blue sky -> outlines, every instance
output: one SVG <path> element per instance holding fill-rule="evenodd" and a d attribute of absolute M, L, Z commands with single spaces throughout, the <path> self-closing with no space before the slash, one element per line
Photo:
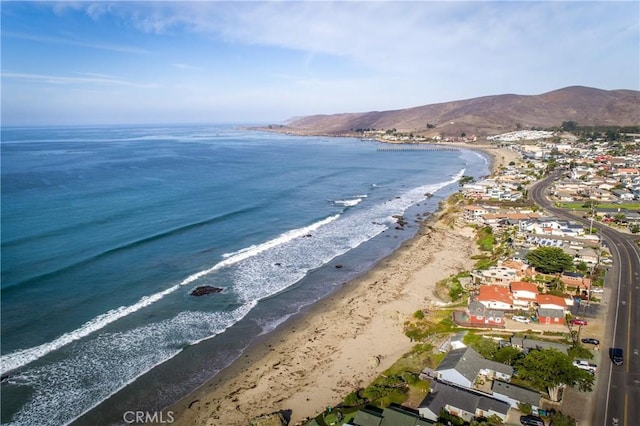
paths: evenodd
<path fill-rule="evenodd" d="M 640 2 L 515 2 L 393 2 L 389 1 L 217 2 L 1 2 L 2 81 L 2 125 L 157 123 L 279 123 L 293 116 L 395 109 L 505 93 L 533 95 L 577 84 L 604 89 L 640 89 Z"/>

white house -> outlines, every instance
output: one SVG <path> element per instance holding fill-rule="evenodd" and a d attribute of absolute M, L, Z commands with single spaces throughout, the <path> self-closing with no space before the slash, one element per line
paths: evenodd
<path fill-rule="evenodd" d="M 474 382 L 479 374 L 500 379 L 509 382 L 513 373 L 513 368 L 504 364 L 489 360 L 484 358 L 471 348 L 467 347 L 453 350 L 451 350 L 434 371 L 436 378 L 441 381 L 452 383 L 465 388 L 472 388 Z"/>
<path fill-rule="evenodd" d="M 513 304 L 520 307 L 527 308 L 532 307 L 537 300 L 538 292 L 538 288 L 534 283 L 528 282 L 517 281 L 511 283 L 510 287 L 513 299 Z"/>

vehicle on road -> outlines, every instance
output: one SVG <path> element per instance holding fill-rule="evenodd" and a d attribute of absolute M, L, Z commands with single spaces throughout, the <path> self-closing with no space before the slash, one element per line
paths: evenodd
<path fill-rule="evenodd" d="M 513 316 L 512 319 L 513 320 L 517 322 L 526 323 L 530 323 L 531 320 L 528 317 L 524 316 Z"/>
<path fill-rule="evenodd" d="M 620 348 L 610 348 L 609 353 L 612 362 L 616 365 L 622 365 L 623 363 L 623 350 Z"/>
<path fill-rule="evenodd" d="M 598 339 L 594 338 L 584 338 L 580 340 L 582 341 L 580 342 L 587 344 L 599 345 L 600 343 L 600 341 Z"/>
<path fill-rule="evenodd" d="M 595 364 L 589 363 L 588 361 L 584 360 L 573 360 L 573 365 L 579 368 L 587 371 L 591 373 L 591 374 L 595 374 L 597 370 L 597 365 Z"/>
<path fill-rule="evenodd" d="M 576 318 L 569 321 L 570 324 L 576 326 L 576 325 L 580 326 L 584 326 L 588 325 L 588 322 L 586 320 L 578 318 Z"/>
<path fill-rule="evenodd" d="M 540 417 L 532 415 L 524 415 L 520 417 L 520 423 L 525 426 L 545 426 L 545 425 L 544 421 Z"/>

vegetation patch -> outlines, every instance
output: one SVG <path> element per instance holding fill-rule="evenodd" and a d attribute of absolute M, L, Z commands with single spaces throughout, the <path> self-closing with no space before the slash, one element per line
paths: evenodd
<path fill-rule="evenodd" d="M 438 334 L 451 332 L 455 329 L 455 325 L 451 319 L 451 311 L 447 310 L 440 311 L 435 311 L 430 313 L 421 319 L 415 318 L 415 315 L 404 323 L 404 332 L 407 337 L 416 342 L 424 342 L 430 338 Z"/>
<path fill-rule="evenodd" d="M 493 232 L 492 228 L 490 226 L 486 226 L 481 228 L 477 231 L 477 245 L 481 251 L 492 251 L 496 242 Z"/>
<path fill-rule="evenodd" d="M 482 270 L 486 270 L 493 266 L 497 266 L 497 261 L 490 256 L 486 255 L 475 255 L 470 258 L 477 261 L 476 262 L 474 266 L 474 268 Z"/>

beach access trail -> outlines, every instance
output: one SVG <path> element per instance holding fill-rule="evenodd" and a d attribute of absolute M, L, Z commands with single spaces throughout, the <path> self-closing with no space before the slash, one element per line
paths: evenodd
<path fill-rule="evenodd" d="M 211 380 L 166 410 L 172 411 L 175 425 L 212 425 L 219 426 L 246 425 L 251 417 L 279 410 L 291 410 L 291 424 L 317 415 L 327 407 L 340 403 L 347 394 L 367 385 L 405 353 L 409 352 L 414 344 L 403 332 L 403 324 L 416 310 L 433 308 L 439 302 L 434 293 L 437 282 L 453 274 L 474 268 L 471 256 L 478 253 L 474 229 L 463 224 L 459 213 L 439 211 L 422 224 L 416 236 L 364 275 L 346 284 L 337 292 L 317 303 L 305 314 L 285 323 Z M 493 157 L 493 170 L 519 158 L 512 150 L 473 146 L 462 146 L 483 150 Z"/>

